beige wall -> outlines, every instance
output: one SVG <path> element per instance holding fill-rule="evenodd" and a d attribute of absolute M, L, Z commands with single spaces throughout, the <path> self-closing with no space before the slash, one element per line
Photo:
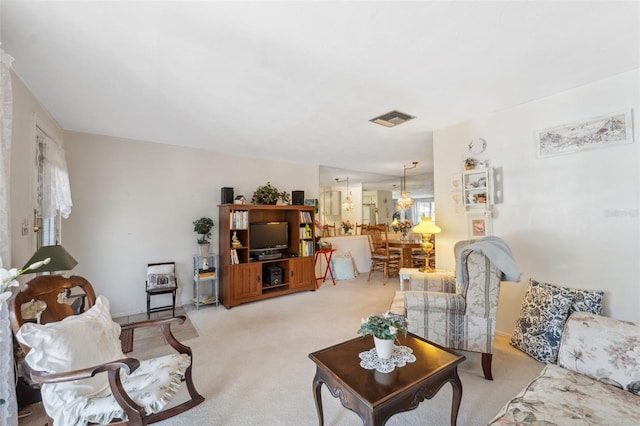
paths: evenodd
<path fill-rule="evenodd" d="M 175 260 L 180 287 L 178 296 L 179 304 L 187 303 L 192 296 L 192 255 L 198 252 L 192 221 L 202 216 L 211 216 L 216 226 L 212 233 L 212 251 L 218 251 L 218 204 L 221 204 L 221 187 L 234 187 L 236 196 L 242 194 L 250 201 L 254 189 L 268 181 L 282 191 L 303 190 L 306 198 L 317 198 L 319 185 L 318 166 L 229 155 L 217 152 L 72 132 L 65 135 L 74 209 L 63 230 L 65 247 L 80 262 L 73 272 L 89 278 L 98 293 L 106 295 L 110 300 L 114 316 L 146 311 L 145 279 L 146 263 Z M 164 301 L 158 295 L 153 304 L 160 304 Z"/>
<path fill-rule="evenodd" d="M 10 193 L 11 217 L 11 267 L 22 267 L 34 253 L 36 248 L 36 236 L 33 230 L 33 211 L 36 205 L 35 198 L 35 150 L 36 124 L 53 139 L 63 144 L 64 131 L 31 93 L 19 77 L 12 72 L 13 115 L 11 161 L 11 189 Z M 21 232 L 22 224 L 26 219 L 28 226 L 28 234 L 23 236 Z M 21 278 L 22 282 L 30 277 Z"/>
<path fill-rule="evenodd" d="M 489 146 L 477 159 L 490 159 L 492 167 L 502 167 L 504 202 L 495 206 L 493 224 L 494 234 L 503 238 L 511 248 L 523 272 L 521 283 L 506 282 L 502 284 L 497 330 L 510 336 L 519 312 L 521 299 L 530 278 L 575 288 L 604 289 L 604 314 L 625 320 L 640 321 L 639 226 L 639 202 L 640 180 L 638 168 L 640 153 L 639 109 L 640 71 L 634 71 L 436 131 L 434 135 L 435 194 L 438 223 L 444 231 L 437 236 L 437 266 L 443 268 L 453 267 L 452 247 L 455 241 L 468 237 L 464 210 L 450 203 L 449 176 L 461 171 L 463 159 L 468 156 L 467 145 L 473 137 L 485 138 Z M 533 137 L 535 131 L 630 108 L 634 109 L 635 143 L 546 158 L 536 158 Z"/>
<path fill-rule="evenodd" d="M 524 273 L 521 283 L 505 283 L 502 288 L 497 330 L 510 335 L 528 277 L 578 288 L 605 289 L 605 315 L 640 322 L 639 237 L 638 215 L 639 183 L 639 71 L 635 71 L 440 130 L 434 133 L 435 192 L 438 223 L 444 230 L 438 236 L 437 267 L 453 267 L 452 243 L 468 236 L 464 213 L 448 202 L 450 174 L 460 171 L 469 139 L 484 136 L 489 146 L 481 158 L 489 158 L 493 166 L 504 168 L 504 202 L 495 207 L 494 234 L 503 237 L 512 248 Z M 71 218 L 63 221 L 63 244 L 80 263 L 72 273 L 86 276 L 111 300 L 115 316 L 134 313 L 145 310 L 144 266 L 151 261 L 176 260 L 181 284 L 181 304 L 191 297 L 191 256 L 197 249 L 191 222 L 202 215 L 210 215 L 218 225 L 216 205 L 220 202 L 220 187 L 235 186 L 236 192 L 249 198 L 256 187 L 269 181 L 282 190 L 304 190 L 306 198 L 318 198 L 318 166 L 256 159 L 186 148 L 71 132 L 65 133 L 17 77 L 13 74 L 14 112 L 11 188 L 12 265 L 23 265 L 35 249 L 34 233 L 22 237 L 20 230 L 23 219 L 32 224 L 34 176 L 33 157 L 36 122 L 56 140 L 64 141 L 71 179 L 74 208 Z M 534 130 L 634 107 L 636 144 L 543 159 L 535 159 L 533 139 Z"/>
<path fill-rule="evenodd" d="M 64 143 L 71 182 L 73 209 L 70 218 L 62 221 L 62 243 L 79 262 L 71 273 L 87 277 L 99 293 L 109 297 L 114 316 L 138 313 L 146 311 L 145 270 L 147 262 L 176 261 L 180 286 L 178 304 L 187 303 L 192 296 L 192 257 L 198 250 L 192 221 L 204 215 L 212 217 L 217 227 L 213 229 L 212 250 L 217 251 L 218 211 L 221 187 L 235 187 L 235 195 L 244 194 L 249 201 L 255 188 L 269 181 L 281 190 L 305 190 L 305 198 L 318 198 L 319 178 L 318 166 L 237 156 L 202 150 L 64 131 L 39 103 L 16 75 L 12 75 L 14 110 L 11 167 L 11 204 L 12 266 L 22 266 L 36 250 L 36 236 L 32 233 L 35 183 L 35 146 L 36 124 L 54 139 Z M 20 235 L 23 219 L 28 221 L 30 230 L 27 236 Z M 159 297 L 157 303 L 167 302 Z"/>

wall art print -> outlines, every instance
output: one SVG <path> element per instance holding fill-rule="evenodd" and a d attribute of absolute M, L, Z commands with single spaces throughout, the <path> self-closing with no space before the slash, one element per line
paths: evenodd
<path fill-rule="evenodd" d="M 538 157 L 545 157 L 616 145 L 633 143 L 632 109 L 625 111 L 596 117 L 586 120 L 567 124 L 543 130 L 536 133 L 536 152 Z"/>
<path fill-rule="evenodd" d="M 467 217 L 469 229 L 469 239 L 475 239 L 480 238 L 492 235 L 492 229 L 491 212 L 485 212 L 478 214 L 469 214 Z"/>

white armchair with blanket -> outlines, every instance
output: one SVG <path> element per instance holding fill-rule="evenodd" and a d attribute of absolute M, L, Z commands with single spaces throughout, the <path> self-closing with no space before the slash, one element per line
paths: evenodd
<path fill-rule="evenodd" d="M 501 280 L 519 281 L 521 273 L 507 245 L 499 237 L 487 237 L 476 241 L 470 240 L 460 241 L 453 246 L 457 261 L 456 275 L 445 273 L 421 273 L 416 270 L 411 276 L 409 287 L 406 291 L 397 291 L 392 306 L 392 312 L 406 315 L 409 322 L 409 331 L 448 348 L 478 352 L 482 353 L 482 365 L 484 377 L 492 381 L 491 365 L 499 294 Z"/>

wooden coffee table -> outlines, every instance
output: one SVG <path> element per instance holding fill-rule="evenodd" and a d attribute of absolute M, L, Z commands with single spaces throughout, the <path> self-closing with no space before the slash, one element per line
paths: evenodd
<path fill-rule="evenodd" d="M 411 348 L 416 358 L 415 362 L 406 364 L 390 373 L 380 373 L 375 370 L 361 368 L 359 354 L 374 347 L 373 340 L 370 336 L 356 338 L 312 353 L 309 356 L 317 365 L 313 388 L 320 426 L 324 423 L 321 395 L 321 389 L 323 382 L 334 397 L 339 398 L 343 406 L 357 413 L 365 426 L 382 425 L 394 414 L 415 409 L 421 402 L 434 396 L 446 382 L 450 382 L 453 388 L 453 398 L 451 414 L 451 424 L 455 426 L 462 396 L 462 386 L 457 371 L 457 367 L 465 357 L 413 334 L 409 333 L 406 338 L 399 336 L 400 344 Z"/>

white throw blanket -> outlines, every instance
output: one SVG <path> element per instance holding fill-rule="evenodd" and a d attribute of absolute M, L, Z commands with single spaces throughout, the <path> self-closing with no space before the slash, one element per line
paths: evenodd
<path fill-rule="evenodd" d="M 502 280 L 509 281 L 519 282 L 522 273 L 509 248 L 501 238 L 493 236 L 488 236 L 464 247 L 460 252 L 457 261 L 457 269 L 456 274 L 460 282 L 467 282 L 467 276 L 466 259 L 468 251 L 477 251 L 483 253 L 502 273 Z"/>

